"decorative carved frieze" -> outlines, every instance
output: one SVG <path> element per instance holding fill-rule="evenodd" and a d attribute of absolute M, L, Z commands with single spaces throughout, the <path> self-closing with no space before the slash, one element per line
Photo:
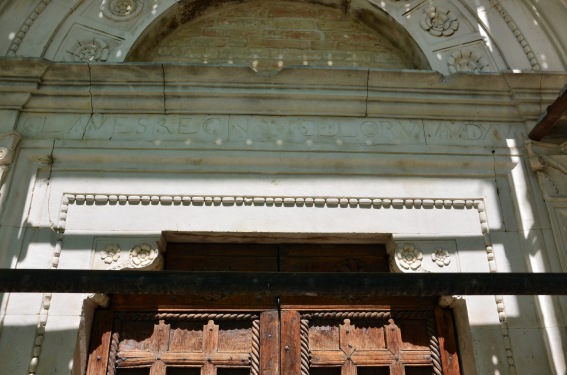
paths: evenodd
<path fill-rule="evenodd" d="M 127 269 L 152 270 L 160 270 L 163 266 L 163 257 L 157 245 L 153 245 L 147 241 L 137 241 L 130 239 L 118 239 L 114 242 L 110 239 L 103 239 L 98 242 L 97 246 L 102 248 L 98 251 L 100 260 L 95 261 L 94 268 L 118 270 Z M 127 256 L 123 256 L 124 249 L 129 249 Z"/>
<path fill-rule="evenodd" d="M 460 272 L 460 267 L 457 261 L 453 263 L 453 257 L 457 256 L 456 244 L 452 241 L 413 240 L 409 241 L 404 241 L 400 239 L 388 245 L 388 251 L 390 255 L 390 265 L 392 270 L 396 272 Z"/>

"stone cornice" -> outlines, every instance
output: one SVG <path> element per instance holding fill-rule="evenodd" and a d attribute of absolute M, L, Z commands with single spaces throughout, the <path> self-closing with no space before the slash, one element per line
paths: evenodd
<path fill-rule="evenodd" d="M 290 68 L 273 75 L 259 75 L 245 67 L 194 66 L 173 64 L 94 64 L 52 63 L 45 60 L 25 60 L 5 59 L 0 61 L 0 109 L 15 109 L 27 112 L 186 114 L 239 114 L 368 117 L 503 121 L 507 122 L 534 121 L 545 106 L 552 102 L 558 91 L 567 79 L 567 73 L 524 73 L 458 74 L 448 77 L 429 71 L 393 71 L 360 69 Z"/>

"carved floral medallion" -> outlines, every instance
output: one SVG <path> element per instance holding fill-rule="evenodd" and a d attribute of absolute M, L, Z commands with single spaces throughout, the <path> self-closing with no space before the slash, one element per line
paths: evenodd
<path fill-rule="evenodd" d="M 103 62 L 107 60 L 109 56 L 109 48 L 108 44 L 103 41 L 99 39 L 93 38 L 94 39 L 85 40 L 77 42 L 77 46 L 74 48 L 73 52 L 69 51 L 71 54 L 74 61 L 79 62 Z"/>
<path fill-rule="evenodd" d="M 101 254 L 101 259 L 107 264 L 111 264 L 115 262 L 117 262 L 120 257 L 120 254 L 121 250 L 119 246 L 115 244 L 111 244 L 109 245 L 108 245 L 101 251 L 100 256 Z"/>
<path fill-rule="evenodd" d="M 130 259 L 132 264 L 136 267 L 144 267 L 150 265 L 158 255 L 158 250 L 153 247 L 147 243 L 143 243 L 134 246 L 130 252 Z"/>
<path fill-rule="evenodd" d="M 402 268 L 406 269 L 417 270 L 421 266 L 423 255 L 416 247 L 410 244 L 405 244 L 396 250 L 396 257 L 399 264 Z"/>
<path fill-rule="evenodd" d="M 433 251 L 433 252 L 431 256 L 432 261 L 438 265 L 440 267 L 448 266 L 451 262 L 451 258 L 448 251 L 442 248 L 438 248 Z"/>
<path fill-rule="evenodd" d="M 110 0 L 104 3 L 101 7 L 104 16 L 110 19 L 117 21 L 124 21 L 129 20 L 139 15 L 143 7 L 143 3 L 139 0 Z"/>
<path fill-rule="evenodd" d="M 451 36 L 458 29 L 459 23 L 456 16 L 447 9 L 442 7 L 435 7 L 431 6 L 424 10 L 424 16 L 420 24 L 423 29 L 432 35 L 440 37 L 441 36 Z"/>
<path fill-rule="evenodd" d="M 486 58 L 480 54 L 476 52 L 468 50 L 464 50 L 460 51 L 456 51 L 451 54 L 448 59 L 448 68 L 450 73 L 455 73 L 462 72 L 475 73 L 486 72 L 490 71 L 490 65 Z"/>

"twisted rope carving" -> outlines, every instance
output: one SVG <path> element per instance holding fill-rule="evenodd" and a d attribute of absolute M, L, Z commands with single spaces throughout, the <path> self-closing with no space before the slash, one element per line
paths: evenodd
<path fill-rule="evenodd" d="M 428 333 L 430 340 L 430 347 L 432 360 L 433 370 L 434 375 L 442 375 L 443 372 L 441 362 L 441 355 L 439 343 L 437 336 L 436 338 L 436 333 L 435 324 L 433 319 L 427 319 L 426 322 Z"/>
<path fill-rule="evenodd" d="M 109 354 L 107 369 L 107 375 L 115 375 L 116 371 L 116 363 L 118 352 L 119 334 L 115 332 L 112 336 L 110 347 Z"/>
<path fill-rule="evenodd" d="M 391 313 L 388 311 L 373 311 L 371 312 L 313 312 L 301 314 L 301 319 L 365 319 L 388 319 L 391 317 Z"/>
<path fill-rule="evenodd" d="M 251 370 L 250 375 L 260 375 L 260 358 L 259 354 L 260 350 L 260 330 L 259 328 L 260 322 L 257 318 L 252 323 L 252 345 L 250 357 Z"/>
<path fill-rule="evenodd" d="M 419 310 L 415 311 L 392 311 L 393 318 L 396 319 L 428 319 L 432 318 L 433 312 L 430 310 Z"/>
<path fill-rule="evenodd" d="M 310 361 L 309 338 L 309 321 L 306 319 L 301 319 L 300 324 L 300 329 L 301 351 L 301 375 L 309 375 Z"/>
<path fill-rule="evenodd" d="M 171 313 L 156 313 L 134 312 L 127 313 L 121 313 L 119 318 L 126 320 L 155 320 L 178 321 L 189 321 L 212 320 L 218 321 L 219 320 L 246 321 L 255 320 L 259 318 L 258 314 L 246 313 L 193 313 L 189 314 Z"/>

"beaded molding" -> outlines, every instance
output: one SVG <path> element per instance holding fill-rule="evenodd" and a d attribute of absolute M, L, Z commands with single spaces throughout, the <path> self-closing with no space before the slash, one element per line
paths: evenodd
<path fill-rule="evenodd" d="M 494 7 L 498 13 L 513 33 L 524 52 L 530 63 L 532 70 L 539 71 L 541 70 L 541 66 L 537 58 L 529 44 L 525 38 L 523 34 L 519 29 L 506 10 L 500 3 L 498 0 L 488 0 Z"/>
<path fill-rule="evenodd" d="M 30 13 L 24 22 L 20 27 L 18 31 L 14 37 L 8 49 L 7 56 L 15 56 L 24 38 L 29 30 L 31 26 L 38 17 L 45 9 L 51 2 L 51 0 L 42 0 Z"/>
<path fill-rule="evenodd" d="M 121 194 L 67 193 L 63 195 L 60 207 L 57 226 L 53 228 L 60 235 L 57 241 L 52 260 L 52 269 L 57 268 L 61 251 L 61 244 L 65 230 L 70 205 L 90 205 L 94 206 L 107 205 L 167 205 L 188 206 L 192 205 L 223 206 L 255 206 L 296 207 L 325 207 L 341 209 L 356 208 L 360 207 L 378 209 L 402 208 L 409 209 L 465 209 L 477 211 L 490 273 L 498 273 L 487 217 L 484 200 L 476 198 L 448 199 L 414 198 L 329 197 L 253 196 L 195 195 L 155 195 Z M 52 295 L 46 293 L 42 302 L 41 312 L 34 347 L 33 356 L 30 366 L 30 374 L 35 374 L 48 315 L 49 305 Z M 508 364 L 512 374 L 516 372 L 509 334 L 503 296 L 498 294 L 495 299 L 498 316 L 501 324 L 502 333 Z"/>
<path fill-rule="evenodd" d="M 477 208 L 484 201 L 477 199 L 431 199 L 425 198 L 417 199 L 395 198 L 341 197 L 302 197 L 268 196 L 226 196 L 188 195 L 136 195 L 114 194 L 64 194 L 58 217 L 58 224 L 54 229 L 59 232 L 64 232 L 65 230 L 69 205 L 104 205 L 108 204 L 127 205 L 168 205 L 187 206 L 192 205 L 199 206 L 203 205 L 212 206 L 260 206 L 293 207 L 368 208 L 404 208 L 447 209 L 468 209 Z"/>

